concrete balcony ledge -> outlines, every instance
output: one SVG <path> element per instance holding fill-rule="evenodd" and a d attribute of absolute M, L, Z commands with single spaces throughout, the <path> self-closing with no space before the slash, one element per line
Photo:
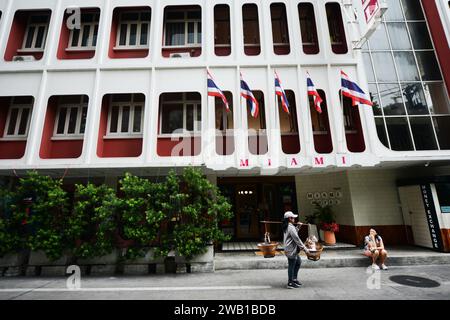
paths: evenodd
<path fill-rule="evenodd" d="M 278 269 L 287 268 L 287 260 L 283 253 L 272 258 L 267 258 L 257 255 L 253 252 L 231 252 L 229 253 L 216 253 L 215 258 L 215 270 L 236 270 L 259 269 Z M 441 253 L 426 249 L 415 247 L 395 247 L 391 248 L 387 247 L 388 253 L 388 258 L 386 262 L 388 266 L 432 265 L 439 264 L 450 264 L 450 253 Z M 303 252 L 301 253 L 302 261 L 302 268 L 328 268 L 351 267 L 366 267 L 371 264 L 369 258 L 363 256 L 361 249 L 352 249 L 330 250 L 325 249 L 322 253 L 320 261 L 312 261 L 308 260 Z"/>

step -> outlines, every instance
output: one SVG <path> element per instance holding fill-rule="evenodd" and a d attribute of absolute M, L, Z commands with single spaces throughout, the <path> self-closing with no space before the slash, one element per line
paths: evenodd
<path fill-rule="evenodd" d="M 269 259 L 251 252 L 237 252 L 235 253 L 216 253 L 215 258 L 215 270 L 237 270 L 260 269 L 280 269 L 287 268 L 287 258 L 281 254 Z M 358 249 L 344 250 L 324 250 L 319 261 L 311 261 L 306 258 L 303 252 L 301 253 L 302 261 L 302 268 L 328 268 L 351 267 L 366 267 L 370 265 L 370 259 L 362 255 L 362 250 Z M 450 254 L 436 252 L 424 249 L 417 249 L 413 250 L 390 250 L 386 265 L 391 266 L 450 264 Z"/>

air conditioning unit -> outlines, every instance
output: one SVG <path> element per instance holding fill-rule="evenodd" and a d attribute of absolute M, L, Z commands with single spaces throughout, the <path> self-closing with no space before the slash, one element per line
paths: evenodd
<path fill-rule="evenodd" d="M 172 53 L 170 54 L 170 58 L 189 58 L 191 57 L 190 53 L 186 52 L 183 52 L 179 53 Z"/>
<path fill-rule="evenodd" d="M 14 56 L 12 60 L 13 61 L 21 61 L 25 62 L 34 61 L 36 60 L 34 56 L 30 55 L 26 55 L 28 56 Z"/>

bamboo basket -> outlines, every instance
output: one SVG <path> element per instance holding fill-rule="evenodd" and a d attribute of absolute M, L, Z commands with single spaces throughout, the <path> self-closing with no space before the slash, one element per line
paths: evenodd
<path fill-rule="evenodd" d="M 312 261 L 316 261 L 320 260 L 320 256 L 323 250 L 323 245 L 319 243 L 316 243 L 316 251 L 311 251 L 313 252 L 306 253 L 307 258 Z"/>

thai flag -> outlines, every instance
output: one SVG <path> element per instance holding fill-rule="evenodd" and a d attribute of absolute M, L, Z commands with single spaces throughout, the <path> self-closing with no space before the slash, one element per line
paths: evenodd
<path fill-rule="evenodd" d="M 281 82 L 278 75 L 276 71 L 275 72 L 275 92 L 281 99 L 282 107 L 285 112 L 289 114 L 290 113 L 289 108 L 289 103 L 287 97 L 283 88 L 281 85 Z"/>
<path fill-rule="evenodd" d="M 251 107 L 251 113 L 252 117 L 257 118 L 259 113 L 259 106 L 258 102 L 253 94 L 252 90 L 250 89 L 248 85 L 244 80 L 242 74 L 241 75 L 241 96 L 245 99 L 247 100 Z"/>
<path fill-rule="evenodd" d="M 210 73 L 207 69 L 208 96 L 211 96 L 221 98 L 226 108 L 226 112 L 230 112 L 230 109 L 229 104 L 226 97 L 220 88 L 217 86 Z"/>
<path fill-rule="evenodd" d="M 307 73 L 307 91 L 308 95 L 313 97 L 314 103 L 315 108 L 318 113 L 322 113 L 321 103 L 323 102 L 323 101 L 315 87 L 310 77 L 309 73 Z"/>
<path fill-rule="evenodd" d="M 373 104 L 369 97 L 364 93 L 364 92 L 355 82 L 351 81 L 347 74 L 345 73 L 341 70 L 341 85 L 342 95 L 352 99 L 352 106 L 354 106 L 358 105 L 358 103 L 369 106 L 373 106 Z"/>

